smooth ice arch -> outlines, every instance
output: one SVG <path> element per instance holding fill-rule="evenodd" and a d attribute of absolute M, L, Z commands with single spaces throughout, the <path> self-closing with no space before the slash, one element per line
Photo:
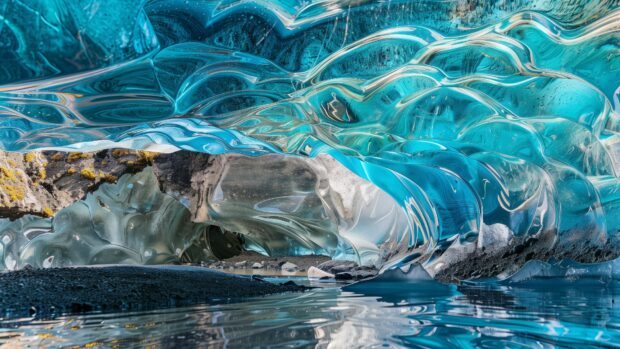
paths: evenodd
<path fill-rule="evenodd" d="M 291 255 L 322 254 L 379 267 L 399 253 L 404 256 L 410 245 L 412 232 L 408 229 L 407 215 L 393 198 L 373 184 L 358 177 L 331 157 L 322 155 L 312 158 L 266 155 L 259 158 L 232 155 L 217 157 L 210 170 L 215 174 L 206 180 L 205 184 L 208 205 L 204 209 L 207 219 L 200 219 L 203 213 L 198 211 L 198 220 L 212 222 L 232 231 L 242 233 L 246 240 L 246 247 L 271 255 Z"/>
<path fill-rule="evenodd" d="M 315 211 L 303 211 L 292 196 L 282 200 L 245 180 L 259 197 L 221 203 L 220 222 L 240 230 L 248 227 L 241 222 L 266 223 L 254 218 L 266 208 L 287 224 L 277 224 L 269 244 L 254 237 L 255 249 L 278 250 L 278 240 L 295 235 L 305 242 L 289 252 L 323 251 L 347 256 L 349 250 L 385 266 L 414 261 L 424 263 L 432 274 L 445 272 L 449 265 L 457 265 L 468 256 L 474 256 L 476 271 L 458 269 L 463 273 L 494 273 L 498 263 L 508 264 L 533 258 L 568 257 L 590 262 L 617 255 L 620 225 L 618 172 L 620 168 L 619 131 L 620 13 L 614 1 L 446 1 L 209 1 L 183 2 L 168 0 L 123 2 L 116 15 L 112 2 L 103 10 L 120 19 L 131 9 L 133 21 L 101 23 L 84 20 L 101 2 L 83 0 L 79 6 L 62 7 L 63 15 L 47 20 L 56 9 L 38 11 L 47 1 L 29 7 L 11 3 L 3 9 L 0 29 L 14 41 L 1 51 L 32 63 L 15 76 L 4 70 L 0 92 L 0 143 L 5 150 L 62 149 L 96 150 L 116 146 L 135 148 L 182 149 L 213 154 L 238 153 L 248 155 L 289 154 L 287 162 L 327 154 L 363 180 L 373 184 L 399 205 L 388 221 L 401 227 L 381 230 L 399 235 L 395 244 L 383 244 L 390 236 L 378 237 L 367 230 L 336 248 L 329 234 L 313 236 L 318 232 L 339 230 L 373 209 L 358 209 L 349 218 L 334 208 L 338 230 L 314 224 Z M 15 25 L 15 18 L 73 29 L 85 34 L 94 45 L 75 46 L 69 37 L 31 60 L 32 43 L 53 34 L 44 25 L 40 35 Z M 68 71 L 59 57 L 68 52 L 91 53 L 94 47 L 105 55 L 93 55 L 87 64 L 77 59 Z M 211 204 L 226 197 L 214 195 Z M 328 178 L 331 185 L 337 186 L 336 178 Z M 123 45 L 117 47 L 118 32 Z"/>

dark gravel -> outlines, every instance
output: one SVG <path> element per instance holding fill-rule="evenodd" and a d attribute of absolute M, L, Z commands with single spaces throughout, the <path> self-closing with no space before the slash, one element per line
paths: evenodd
<path fill-rule="evenodd" d="M 0 273 L 0 309 L 4 317 L 26 316 L 47 317 L 68 313 L 77 313 L 93 311 L 113 312 L 117 311 L 154 309 L 206 303 L 218 303 L 239 301 L 245 298 L 283 292 L 302 291 L 306 289 L 291 282 L 283 284 L 269 283 L 258 278 L 233 275 L 198 267 L 173 266 L 159 267 L 125 266 L 107 266 L 43 269 L 30 269 Z"/>

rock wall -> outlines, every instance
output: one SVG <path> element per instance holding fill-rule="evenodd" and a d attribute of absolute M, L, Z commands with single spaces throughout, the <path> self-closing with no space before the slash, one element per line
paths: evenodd
<path fill-rule="evenodd" d="M 40 152 L 20 153 L 0 152 L 0 217 L 15 219 L 27 214 L 50 217 L 56 212 L 78 200 L 84 198 L 85 194 L 94 190 L 102 183 L 114 182 L 125 173 L 135 173 L 152 163 L 157 154 L 143 151 L 132 151 L 120 149 L 114 149 L 98 152 L 73 153 L 48 151 Z"/>

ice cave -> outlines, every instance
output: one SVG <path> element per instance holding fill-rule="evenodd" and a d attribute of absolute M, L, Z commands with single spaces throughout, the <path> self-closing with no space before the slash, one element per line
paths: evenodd
<path fill-rule="evenodd" d="M 620 0 L 0 0 L 0 347 L 68 347 L 127 348 L 222 347 L 353 348 L 614 347 L 620 344 L 620 307 L 613 301 L 620 291 Z"/>

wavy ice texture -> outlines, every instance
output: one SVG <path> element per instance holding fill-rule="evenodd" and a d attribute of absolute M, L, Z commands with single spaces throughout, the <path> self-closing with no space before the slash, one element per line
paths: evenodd
<path fill-rule="evenodd" d="M 114 1 L 82 0 L 5 0 L 0 3 L 0 55 L 2 62 L 0 69 L 0 84 L 67 74 L 104 67 L 147 54 L 159 46 L 156 35 L 144 11 L 144 0 L 118 0 Z"/>
<path fill-rule="evenodd" d="M 11 222 L 7 220 L 0 222 L 0 239 L 2 250 L 2 269 L 12 270 L 22 268 L 27 265 L 38 268 L 98 264 L 163 264 L 177 262 L 181 259 L 182 255 L 205 230 L 207 225 L 191 222 L 190 212 L 175 199 L 161 192 L 151 168 L 147 168 L 139 174 L 122 176 L 115 184 L 106 183 L 85 198 L 59 211 L 52 220 L 31 216 L 26 216 Z M 194 262 L 206 261 L 215 259 L 214 255 L 207 245 L 193 254 Z"/>
<path fill-rule="evenodd" d="M 366 265 L 381 265 L 386 260 L 393 258 L 393 253 L 409 249 L 410 241 L 402 237 L 410 235 L 406 214 L 395 200 L 375 185 L 360 178 L 331 157 L 321 154 L 313 158 L 263 155 L 257 163 L 256 158 L 238 155 L 218 156 L 209 168 L 210 175 L 204 179 L 206 210 L 203 218 L 198 211 L 198 221 L 216 222 L 227 230 L 243 233 L 247 248 L 270 255 L 294 255 L 321 254 L 340 259 L 355 260 Z"/>
<path fill-rule="evenodd" d="M 114 146 L 137 148 L 184 149 L 215 154 L 235 152 L 251 155 L 278 153 L 312 157 L 326 153 L 363 179 L 379 187 L 399 204 L 407 222 L 392 239 L 394 248 L 382 256 L 385 266 L 417 260 L 426 264 L 431 275 L 473 248 L 536 239 L 555 255 L 587 255 L 604 250 L 616 251 L 620 226 L 619 147 L 620 13 L 618 1 L 413 1 L 264 1 L 260 0 L 192 1 L 154 0 L 117 7 L 93 0 L 78 9 L 57 1 L 49 11 L 80 19 L 80 12 L 99 4 L 114 18 L 125 18 L 128 5 L 137 13 L 136 21 L 87 22 L 98 48 L 117 49 L 118 40 L 131 43 L 131 53 L 66 69 L 61 57 L 75 57 L 62 45 L 76 38 L 71 30 L 57 34 L 62 51 L 47 52 L 32 47 L 29 35 L 4 51 L 18 57 L 35 56 L 46 61 L 0 87 L 0 141 L 3 148 L 14 152 L 36 149 L 94 150 Z M 19 32 L 11 25 L 21 12 L 7 11 L 4 5 L 1 26 L 19 39 Z M 371 233 L 354 245 L 357 251 L 375 248 L 385 241 Z M 306 229 L 272 221 L 272 227 L 302 234 Z M 45 76 L 79 72 L 50 79 L 25 82 L 19 80 Z M 50 23 L 44 12 L 34 12 L 36 23 Z M 77 50 L 89 53 L 92 48 L 86 44 Z M 129 23 L 135 35 L 125 37 Z M 45 33 L 36 38 L 40 42 L 48 38 Z"/>

